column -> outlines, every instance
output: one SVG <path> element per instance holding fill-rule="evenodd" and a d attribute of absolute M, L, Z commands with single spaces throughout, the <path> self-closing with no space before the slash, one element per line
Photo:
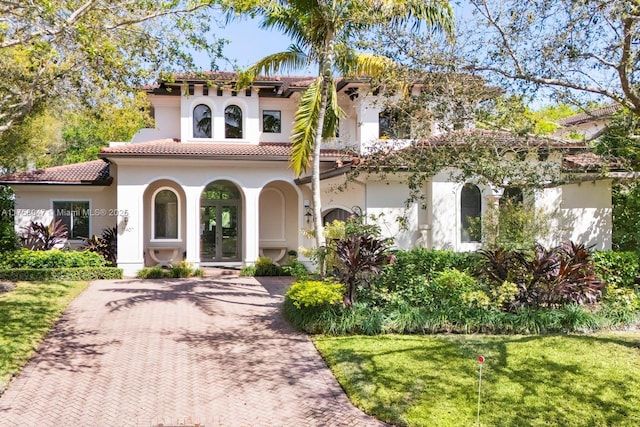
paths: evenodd
<path fill-rule="evenodd" d="M 185 186 L 184 189 L 186 196 L 186 261 L 192 264 L 194 268 L 199 268 L 200 264 L 200 219 L 199 215 L 200 207 L 200 197 L 202 190 L 202 188 L 198 186 Z"/>
<path fill-rule="evenodd" d="M 253 265 L 259 257 L 259 243 L 260 239 L 259 232 L 259 198 L 262 188 L 243 188 L 246 203 L 244 207 L 245 211 L 245 226 L 243 233 L 245 243 L 244 262 L 245 265 Z"/>
<path fill-rule="evenodd" d="M 133 185 L 119 184 L 117 192 L 117 206 L 118 210 L 117 223 L 118 238 L 117 241 L 117 263 L 118 267 L 123 269 L 125 276 L 135 276 L 138 271 L 144 267 L 144 209 L 143 202 L 146 185 Z"/>

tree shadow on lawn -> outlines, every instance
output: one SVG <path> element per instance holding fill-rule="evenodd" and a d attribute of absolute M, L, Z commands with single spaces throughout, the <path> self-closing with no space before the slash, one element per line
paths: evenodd
<path fill-rule="evenodd" d="M 375 340 L 374 345 L 361 348 L 340 345 L 336 353 L 331 355 L 331 362 L 339 364 L 346 372 L 349 384 L 344 385 L 350 393 L 357 390 L 373 406 L 365 409 L 388 421 L 399 423 L 407 422 L 400 418 L 418 405 L 435 415 L 435 411 L 453 411 L 446 425 L 468 425 L 475 421 L 478 369 L 477 357 L 481 354 L 487 358 L 484 365 L 482 402 L 483 424 L 511 426 L 532 425 L 638 425 L 640 420 L 638 383 L 635 377 L 637 369 L 598 370 L 599 364 L 589 362 L 589 349 L 600 343 L 626 346 L 635 349 L 637 342 L 592 336 L 510 336 L 500 337 L 452 336 L 430 337 L 429 341 L 405 336 L 358 337 L 358 340 Z M 570 348 L 563 351 L 586 351 L 582 357 L 564 360 L 554 352 L 557 338 L 568 339 Z M 527 355 L 528 346 L 534 346 L 534 351 Z M 635 366 L 640 368 L 640 357 L 635 360 Z M 466 412 L 454 415 L 463 406 Z M 597 357 L 604 357 L 601 349 Z M 610 356 L 616 353 L 612 348 Z"/>

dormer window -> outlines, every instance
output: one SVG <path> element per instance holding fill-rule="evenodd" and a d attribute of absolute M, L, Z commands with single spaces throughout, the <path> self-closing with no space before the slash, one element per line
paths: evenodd
<path fill-rule="evenodd" d="M 193 138 L 212 138 L 212 119 L 211 108 L 204 104 L 198 104 L 193 110 Z"/>
<path fill-rule="evenodd" d="M 242 111 L 240 107 L 236 105 L 230 105 L 225 108 L 225 138 L 230 139 L 241 139 L 243 136 L 243 122 Z"/>

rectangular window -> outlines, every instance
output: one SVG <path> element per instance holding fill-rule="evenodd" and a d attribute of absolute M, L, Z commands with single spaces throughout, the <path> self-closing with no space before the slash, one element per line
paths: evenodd
<path fill-rule="evenodd" d="M 277 110 L 263 110 L 263 132 L 268 133 L 281 133 L 281 111 Z"/>
<path fill-rule="evenodd" d="M 89 237 L 90 201 L 53 201 L 54 221 L 62 220 L 62 223 L 67 227 L 68 235 L 68 239 L 73 240 L 77 240 Z"/>
<path fill-rule="evenodd" d="M 396 110 L 385 110 L 379 114 L 379 138 L 384 139 L 388 138 L 395 139 L 406 139 L 410 138 L 411 130 L 408 116 Z"/>

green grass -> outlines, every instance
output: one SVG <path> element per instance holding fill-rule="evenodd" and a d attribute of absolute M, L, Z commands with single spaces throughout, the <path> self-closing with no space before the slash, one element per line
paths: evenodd
<path fill-rule="evenodd" d="M 57 281 L 48 283 L 36 282 L 21 282 L 11 291 L 0 295 L 0 389 L 8 382 L 11 374 L 17 373 L 28 360 L 69 303 L 81 293 L 87 287 L 87 282 L 63 282 Z"/>
<path fill-rule="evenodd" d="M 491 336 L 463 335 L 425 336 L 384 336 L 314 337 L 315 344 L 356 406 L 384 421 L 399 425 L 416 426 L 476 426 L 479 355 L 484 355 L 480 425 L 486 426 L 640 426 L 640 331 L 583 335 L 541 336 Z"/>

